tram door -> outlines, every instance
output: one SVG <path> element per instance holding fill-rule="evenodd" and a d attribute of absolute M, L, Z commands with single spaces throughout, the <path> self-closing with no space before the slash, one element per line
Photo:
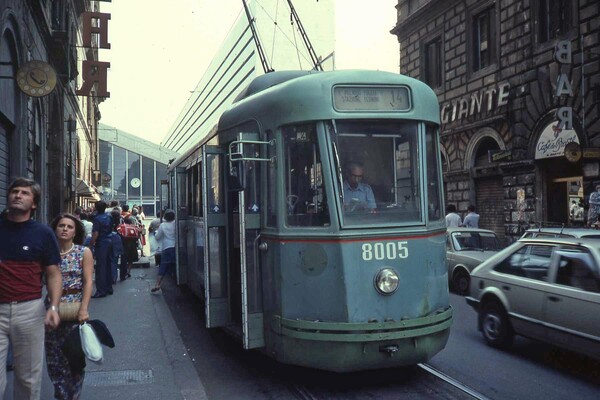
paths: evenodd
<path fill-rule="evenodd" d="M 203 233 L 199 247 L 203 248 L 204 262 L 204 288 L 206 324 L 208 328 L 226 326 L 230 321 L 230 305 L 228 289 L 227 250 L 227 229 L 226 190 L 224 182 L 225 154 L 219 147 L 207 145 L 203 147 L 202 164 L 203 196 L 204 200 L 202 205 L 205 218 Z"/>
<path fill-rule="evenodd" d="M 188 266 L 187 247 L 187 227 L 189 212 L 186 203 L 188 189 L 186 183 L 186 170 L 183 168 L 176 168 L 171 178 L 171 206 L 175 207 L 176 217 L 176 241 L 178 248 L 176 254 L 176 262 L 177 268 L 176 272 L 177 284 L 182 284 L 187 283 L 187 270 Z"/>
<path fill-rule="evenodd" d="M 262 280 L 260 254 L 257 247 L 259 243 L 260 231 L 260 219 L 262 208 L 260 178 L 261 161 L 257 134 L 249 133 L 244 133 L 238 135 L 238 153 L 243 155 L 241 160 L 232 164 L 243 183 L 243 189 L 237 193 L 237 207 L 232 211 L 234 236 L 233 251 L 238 252 L 235 258 L 239 259 L 239 283 L 241 290 L 239 301 L 241 302 L 241 320 L 243 335 L 243 345 L 245 349 L 264 347 L 264 335 L 262 293 Z M 232 268 L 236 268 L 236 264 L 232 263 Z M 233 310 L 238 309 L 234 305 Z"/>

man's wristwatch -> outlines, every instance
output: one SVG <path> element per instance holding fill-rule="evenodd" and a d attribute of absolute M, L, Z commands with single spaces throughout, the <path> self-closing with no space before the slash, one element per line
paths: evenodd
<path fill-rule="evenodd" d="M 58 312 L 58 306 L 52 305 L 51 305 L 49 309 L 53 311 Z"/>

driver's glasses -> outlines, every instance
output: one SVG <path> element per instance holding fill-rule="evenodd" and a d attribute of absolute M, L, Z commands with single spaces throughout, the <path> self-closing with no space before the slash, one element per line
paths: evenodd
<path fill-rule="evenodd" d="M 353 179 L 357 180 L 361 180 L 363 177 L 363 175 L 357 175 L 353 174 L 351 175 Z"/>

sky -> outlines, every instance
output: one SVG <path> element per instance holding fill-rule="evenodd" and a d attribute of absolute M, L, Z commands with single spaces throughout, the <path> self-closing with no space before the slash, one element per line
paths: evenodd
<path fill-rule="evenodd" d="M 242 0 L 138 0 L 112 0 L 112 2 L 101 2 L 101 12 L 111 13 L 108 32 L 111 49 L 99 51 L 99 60 L 109 62 L 108 81 L 109 98 L 100 104 L 101 122 L 158 144 L 166 135 L 215 54 L 243 9 Z M 339 41 L 340 50 L 335 61 L 337 69 L 363 68 L 399 72 L 399 47 L 396 37 L 389 33 L 396 23 L 396 0 L 329 0 L 336 2 L 337 35 L 351 40 Z M 344 51 L 343 46 L 352 46 L 352 51 Z M 294 0 L 302 3 L 319 0 Z"/>

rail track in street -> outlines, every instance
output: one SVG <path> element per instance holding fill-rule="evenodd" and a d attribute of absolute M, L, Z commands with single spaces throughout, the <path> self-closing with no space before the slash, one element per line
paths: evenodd
<path fill-rule="evenodd" d="M 481 400 L 491 400 L 491 399 L 468 386 L 427 364 L 422 363 L 417 365 L 418 368 L 428 374 L 446 383 L 459 391 L 459 393 L 467 395 L 467 397 L 458 396 L 457 398 L 465 398 Z M 319 390 L 315 390 L 301 384 L 294 384 L 290 386 L 291 393 L 297 398 L 301 400 L 331 400 L 331 393 L 319 393 Z M 344 399 L 344 394 L 339 396 L 335 396 L 336 399 Z M 421 394 L 415 392 L 415 397 L 423 398 Z M 347 396 L 350 398 L 356 398 L 353 396 Z M 408 398 L 412 398 L 409 395 Z"/>
<path fill-rule="evenodd" d="M 455 379 L 432 367 L 430 365 L 421 363 L 417 365 L 425 371 L 433 375 L 463 392 L 469 395 L 473 398 L 479 400 L 492 400 L 487 397 Z"/>

